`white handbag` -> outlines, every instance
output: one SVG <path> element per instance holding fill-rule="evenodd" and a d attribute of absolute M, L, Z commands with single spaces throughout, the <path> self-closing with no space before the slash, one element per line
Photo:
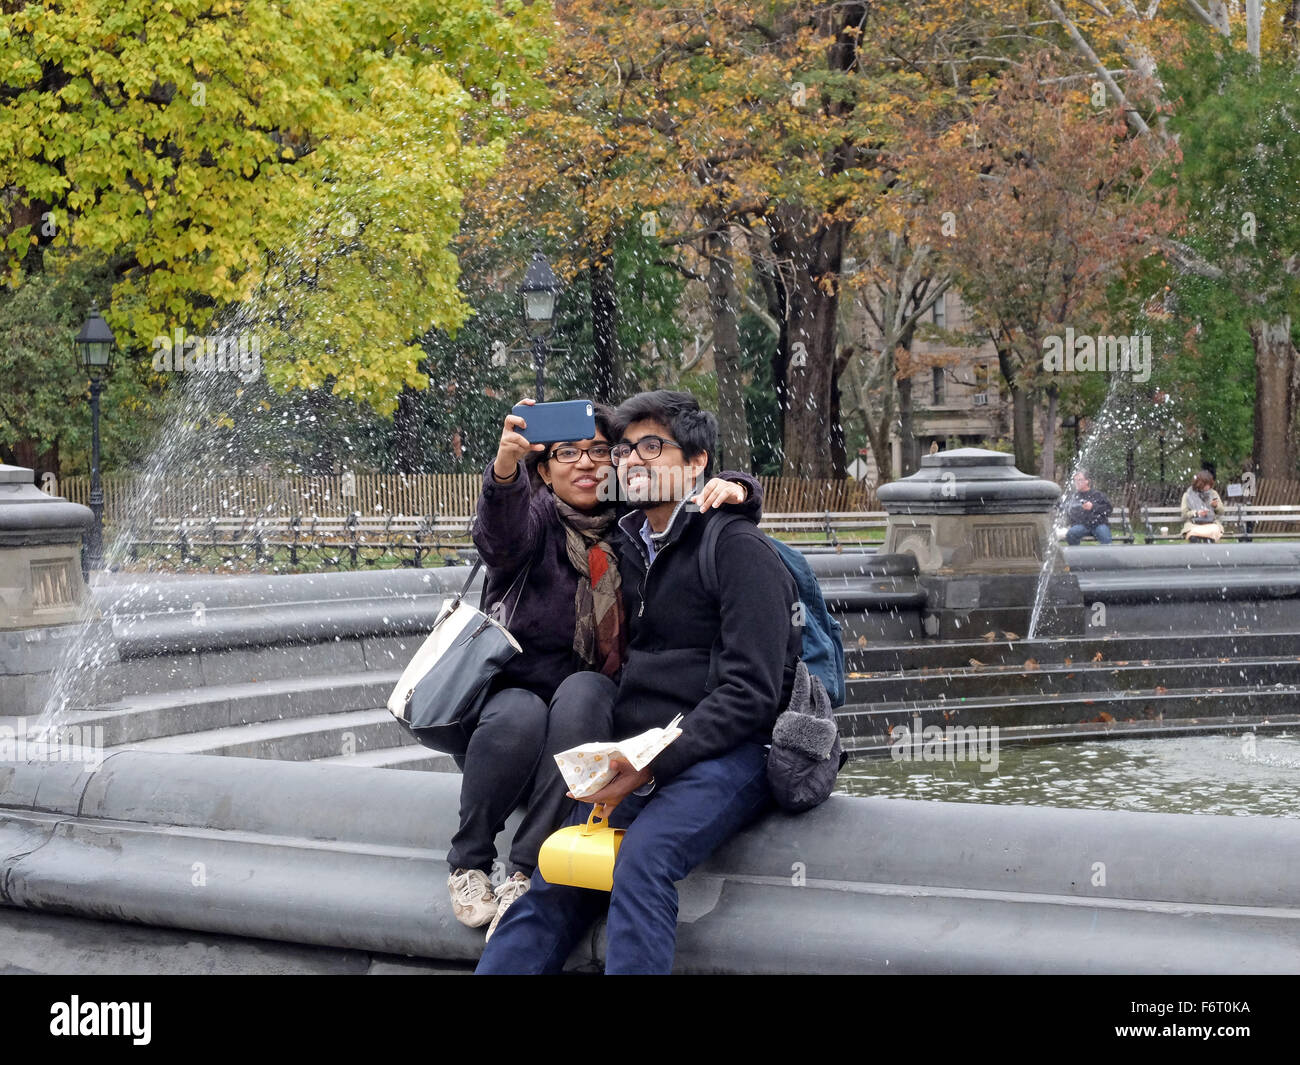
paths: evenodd
<path fill-rule="evenodd" d="M 422 745 L 446 753 L 463 754 L 470 737 L 461 724 L 481 706 L 491 681 L 523 649 L 506 627 L 463 600 L 482 563 L 476 562 L 462 590 L 442 610 L 431 632 L 403 671 L 386 704 L 398 722 Z M 507 593 L 524 580 L 531 564 L 523 568 Z"/>

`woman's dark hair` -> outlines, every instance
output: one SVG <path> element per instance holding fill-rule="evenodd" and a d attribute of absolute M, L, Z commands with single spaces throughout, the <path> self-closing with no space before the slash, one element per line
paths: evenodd
<path fill-rule="evenodd" d="M 596 431 L 604 437 L 612 445 L 618 441 L 616 411 L 610 407 L 601 403 L 593 402 Z M 534 490 L 544 489 L 546 486 L 539 473 L 538 466 L 547 461 L 546 457 L 555 444 L 551 444 L 544 452 L 531 452 L 524 460 L 525 468 Z"/>
<path fill-rule="evenodd" d="M 1204 491 L 1208 489 L 1212 489 L 1214 485 L 1214 477 L 1206 470 L 1200 470 L 1195 475 L 1192 482 L 1192 488 L 1197 491 Z"/>
<path fill-rule="evenodd" d="M 634 395 L 617 407 L 615 427 L 617 434 L 614 440 L 621 440 L 631 422 L 653 419 L 668 428 L 673 438 L 682 447 L 684 460 L 689 461 L 706 452 L 708 457 L 705 474 L 711 474 L 717 448 L 718 422 L 711 412 L 702 410 L 694 396 L 686 392 L 663 390 L 655 390 Z"/>

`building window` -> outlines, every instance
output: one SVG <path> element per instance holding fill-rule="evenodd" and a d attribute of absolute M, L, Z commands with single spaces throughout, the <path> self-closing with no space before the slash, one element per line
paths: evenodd
<path fill-rule="evenodd" d="M 939 297 L 933 305 L 931 309 L 932 322 L 939 328 L 946 328 L 946 294 Z"/>
<path fill-rule="evenodd" d="M 940 367 L 934 367 L 932 370 L 932 386 L 933 404 L 937 406 L 946 403 L 946 392 L 944 370 Z"/>

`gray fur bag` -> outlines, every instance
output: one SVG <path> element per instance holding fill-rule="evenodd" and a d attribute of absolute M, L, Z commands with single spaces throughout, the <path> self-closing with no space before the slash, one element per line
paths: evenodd
<path fill-rule="evenodd" d="M 833 791 L 837 774 L 847 757 L 842 746 L 829 696 L 819 678 L 810 674 L 805 663 L 799 660 L 787 709 L 777 718 L 767 764 L 768 781 L 775 799 L 782 809 L 792 813 L 804 812 L 822 803 Z"/>

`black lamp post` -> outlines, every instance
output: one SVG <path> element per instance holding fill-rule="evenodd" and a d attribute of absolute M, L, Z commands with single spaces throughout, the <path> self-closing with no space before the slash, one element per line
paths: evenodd
<path fill-rule="evenodd" d="M 1072 414 L 1062 419 L 1061 425 L 1063 429 L 1071 429 L 1073 433 L 1072 461 L 1077 457 L 1078 451 L 1078 442 L 1079 416 Z"/>
<path fill-rule="evenodd" d="M 519 289 L 525 321 L 531 338 L 536 377 L 536 402 L 543 402 L 545 361 L 549 348 L 548 339 L 552 329 L 556 297 L 561 288 L 560 282 L 541 251 L 535 251 Z"/>
<path fill-rule="evenodd" d="M 115 337 L 96 307 L 92 305 L 88 316 L 75 342 L 80 364 L 89 375 L 92 419 L 92 450 L 90 507 L 95 518 L 87 538 L 83 570 L 88 577 L 90 571 L 103 568 L 103 495 L 100 476 L 99 398 L 106 384 Z"/>

